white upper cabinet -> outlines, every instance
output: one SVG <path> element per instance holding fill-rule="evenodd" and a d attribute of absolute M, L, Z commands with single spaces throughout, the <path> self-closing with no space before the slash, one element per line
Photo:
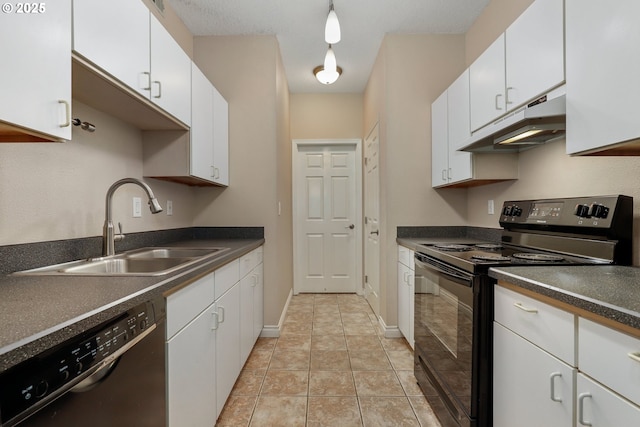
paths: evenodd
<path fill-rule="evenodd" d="M 214 102 L 213 119 L 213 123 L 214 159 L 214 176 L 213 181 L 220 185 L 229 186 L 229 111 L 228 104 L 224 97 L 213 86 L 213 98 Z"/>
<path fill-rule="evenodd" d="M 206 180 L 212 181 L 214 176 L 214 119 L 214 89 L 211 83 L 195 64 L 192 64 L 192 123 L 190 131 L 191 142 L 190 153 L 191 175 Z"/>
<path fill-rule="evenodd" d="M 471 131 L 475 131 L 507 113 L 523 105 L 564 82 L 565 78 L 564 67 L 564 19 L 563 2 L 559 0 L 536 0 L 470 67 Z"/>
<path fill-rule="evenodd" d="M 73 14 L 73 47 L 74 51 L 131 89 L 187 125 L 191 124 L 191 61 L 188 56 L 144 4 L 138 0 L 116 0 L 105 2 L 82 0 L 75 0 Z"/>
<path fill-rule="evenodd" d="M 565 80 L 564 57 L 564 19 L 563 0 L 537 0 L 507 29 L 505 38 L 506 56 L 506 83 L 505 100 L 508 111 L 518 107 L 546 92 L 550 89 L 561 84 Z"/>
<path fill-rule="evenodd" d="M 147 98 L 149 97 L 150 63 L 150 37 L 149 10 L 141 1 L 121 0 L 112 0 L 108 2 L 81 0 L 74 0 L 73 15 L 73 50 L 107 72 L 130 88 Z"/>
<path fill-rule="evenodd" d="M 640 57 L 637 50 L 640 45 L 640 27 L 637 20 L 640 15 L 640 3 L 636 0 L 618 0 L 611 2 L 592 0 L 566 0 L 566 50 L 567 83 L 566 90 L 567 114 L 566 150 L 568 154 L 614 149 L 629 150 L 638 155 L 638 140 L 640 136 L 640 106 L 638 102 L 640 95 Z M 631 144 L 615 145 L 625 142 L 635 142 Z"/>
<path fill-rule="evenodd" d="M 432 140 L 431 149 L 432 153 L 432 187 L 439 187 L 448 183 L 448 135 L 447 114 L 448 96 L 446 90 L 432 103 L 431 110 Z"/>
<path fill-rule="evenodd" d="M 71 140 L 71 5 L 70 0 L 58 0 L 53 2 L 39 3 L 5 3 L 14 7 L 13 13 L 3 13 L 0 31 L 2 64 L 0 68 L 0 91 L 3 100 L 0 104 L 0 142 L 43 141 Z M 35 10 L 30 8 L 31 13 L 17 13 L 17 7 L 32 7 L 38 5 Z"/>
<path fill-rule="evenodd" d="M 476 130 L 502 115 L 506 112 L 505 91 L 505 37 L 503 33 L 499 38 L 490 45 L 476 61 L 474 61 L 470 67 L 470 122 L 472 131 Z"/>
<path fill-rule="evenodd" d="M 151 74 L 150 95 L 153 102 L 176 117 L 187 125 L 191 125 L 191 60 L 169 33 L 155 17 L 149 13 L 151 38 L 150 42 L 151 60 L 150 66 Z"/>

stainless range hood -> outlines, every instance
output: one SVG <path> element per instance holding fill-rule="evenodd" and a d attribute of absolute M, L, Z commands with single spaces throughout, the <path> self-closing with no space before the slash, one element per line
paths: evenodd
<path fill-rule="evenodd" d="M 539 98 L 535 101 L 476 131 L 459 151 L 476 152 L 511 152 L 525 150 L 564 137 L 566 125 L 566 104 L 565 95 L 563 94 L 552 99 L 547 95 Z"/>

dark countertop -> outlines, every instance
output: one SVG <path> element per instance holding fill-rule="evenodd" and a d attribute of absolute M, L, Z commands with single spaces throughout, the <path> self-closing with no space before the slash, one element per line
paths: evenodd
<path fill-rule="evenodd" d="M 124 277 L 53 275 L 6 275 L 0 277 L 0 360 L 0 372 L 85 331 L 145 301 L 164 295 L 197 278 L 247 253 L 263 244 L 265 239 L 234 239 L 216 240 L 189 240 L 162 246 L 217 247 L 226 247 L 230 249 L 214 257 L 168 275 L 158 276 L 128 276 Z"/>
<path fill-rule="evenodd" d="M 640 329 L 640 268 L 625 266 L 601 266 L 562 266 L 508 267 L 490 268 L 489 275 L 494 278 L 508 282 L 514 285 L 557 300 L 586 311 L 629 327 Z"/>
<path fill-rule="evenodd" d="M 399 245 L 403 246 L 415 251 L 418 250 L 418 245 L 423 244 L 436 244 L 440 243 L 463 244 L 470 244 L 477 243 L 480 241 L 486 241 L 483 239 L 468 237 L 433 237 L 411 238 L 400 238 L 400 237 L 395 240 Z"/>

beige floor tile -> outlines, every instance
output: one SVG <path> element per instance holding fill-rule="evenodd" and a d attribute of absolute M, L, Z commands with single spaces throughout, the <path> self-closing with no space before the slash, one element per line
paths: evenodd
<path fill-rule="evenodd" d="M 340 320 L 340 316 L 339 312 L 332 313 L 334 312 L 327 313 L 319 312 L 321 313 L 316 312 L 313 316 L 313 321 L 319 323 L 335 323 Z"/>
<path fill-rule="evenodd" d="M 394 371 L 353 371 L 354 379 L 358 396 L 406 396 Z"/>
<path fill-rule="evenodd" d="M 350 364 L 347 351 L 341 350 L 319 350 L 311 352 L 311 370 L 321 370 L 325 371 L 330 370 L 350 370 Z"/>
<path fill-rule="evenodd" d="M 412 351 L 407 341 L 403 338 L 380 338 L 380 341 L 385 350 L 403 350 L 408 349 L 406 350 Z"/>
<path fill-rule="evenodd" d="M 352 370 L 356 371 L 367 370 L 391 370 L 392 368 L 385 352 L 381 350 L 349 351 L 349 356 Z"/>
<path fill-rule="evenodd" d="M 371 320 L 368 313 L 364 312 L 346 312 L 341 314 L 342 321 L 344 325 L 353 323 L 360 324 L 364 324 L 371 325 Z"/>
<path fill-rule="evenodd" d="M 362 422 L 357 398 L 353 397 L 310 397 L 308 403 L 307 427 L 357 427 L 362 426 Z"/>
<path fill-rule="evenodd" d="M 441 427 L 441 425 L 433 411 L 431 407 L 424 396 L 409 397 L 409 400 L 414 410 L 417 415 L 418 419 L 422 426 L 435 427 Z"/>
<path fill-rule="evenodd" d="M 253 396 L 230 396 L 225 405 L 223 410 L 216 423 L 216 427 L 244 427 L 248 426 L 256 404 L 257 397 Z"/>
<path fill-rule="evenodd" d="M 287 335 L 284 335 L 277 340 L 276 349 L 280 351 L 293 350 L 297 350 L 310 351 L 311 347 L 311 335 L 304 335 L 291 334 Z"/>
<path fill-rule="evenodd" d="M 251 353 L 246 362 L 243 369 L 252 370 L 266 370 L 268 367 L 273 353 L 273 349 L 254 349 Z"/>
<path fill-rule="evenodd" d="M 347 348 L 351 351 L 379 351 L 383 350 L 380 340 L 377 336 L 367 335 L 349 335 L 345 336 L 347 345 Z"/>
<path fill-rule="evenodd" d="M 340 321 L 326 322 L 313 322 L 313 330 L 312 335 L 329 335 L 344 334 L 344 330 Z"/>
<path fill-rule="evenodd" d="M 337 294 L 316 294 L 315 298 L 314 299 L 314 305 L 319 305 L 338 304 L 338 301 Z"/>
<path fill-rule="evenodd" d="M 401 370 L 397 370 L 396 373 L 405 392 L 406 396 L 423 396 L 422 392 L 420 388 L 417 383 L 413 370 L 408 371 Z"/>
<path fill-rule="evenodd" d="M 393 350 L 387 350 L 387 354 L 392 365 L 395 370 L 412 370 L 414 367 L 414 357 L 413 353 L 409 350 L 399 350 L 401 351 Z"/>
<path fill-rule="evenodd" d="M 308 311 L 307 310 L 303 311 L 291 313 L 288 313 L 286 316 L 285 323 L 290 322 L 294 322 L 300 323 L 311 322 L 313 319 L 314 315 L 312 311 Z"/>
<path fill-rule="evenodd" d="M 377 336 L 377 332 L 374 326 L 370 323 L 366 324 L 345 324 L 343 325 L 345 335 L 368 335 Z"/>
<path fill-rule="evenodd" d="M 278 396 L 308 396 L 308 383 L 309 371 L 305 370 L 301 371 L 283 370 L 269 370 L 266 375 L 261 391 L 261 395 Z"/>
<path fill-rule="evenodd" d="M 255 344 L 253 348 L 253 350 L 272 350 L 275 346 L 278 339 L 276 338 L 271 338 L 259 337 Z"/>
<path fill-rule="evenodd" d="M 240 374 L 232 390 L 231 394 L 241 396 L 258 396 L 267 370 L 248 370 L 244 369 Z"/>
<path fill-rule="evenodd" d="M 359 400 L 363 417 L 364 427 L 385 426 L 383 427 L 400 426 L 420 426 L 420 425 L 407 398 L 405 397 L 360 397 Z"/>
<path fill-rule="evenodd" d="M 339 319 L 340 317 L 340 310 L 338 305 L 332 304 L 330 305 L 324 305 L 326 306 L 319 305 L 315 305 L 313 311 L 314 315 L 317 315 L 321 314 L 326 315 L 330 315 L 334 316 L 334 319 Z"/>
<path fill-rule="evenodd" d="M 341 335 L 313 335 L 311 343 L 311 351 L 328 350 L 347 350 L 347 347 L 344 335 L 340 334 Z"/>
<path fill-rule="evenodd" d="M 309 366 L 310 352 L 308 351 L 293 350 L 289 351 L 281 351 L 276 348 L 273 353 L 269 369 L 288 370 L 308 370 Z"/>
<path fill-rule="evenodd" d="M 309 396 L 355 396 L 356 392 L 352 374 L 352 371 L 317 371 L 313 370 L 309 372 Z"/>
<path fill-rule="evenodd" d="M 281 337 L 285 335 L 295 334 L 296 335 L 311 335 L 311 323 L 307 322 L 285 321 L 283 325 L 280 333 Z"/>
<path fill-rule="evenodd" d="M 275 396 L 259 396 L 250 425 L 254 427 L 280 427 L 284 426 L 291 427 L 301 427 L 305 426 L 307 406 L 307 397 Z"/>

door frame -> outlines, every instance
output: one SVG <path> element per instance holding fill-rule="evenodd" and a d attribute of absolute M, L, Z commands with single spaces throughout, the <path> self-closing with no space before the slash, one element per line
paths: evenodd
<path fill-rule="evenodd" d="M 362 173 L 363 169 L 362 164 L 362 139 L 294 139 L 292 142 L 292 202 L 293 248 L 293 295 L 299 294 L 300 273 L 298 258 L 299 257 L 297 239 L 299 231 L 296 186 L 299 179 L 296 162 L 299 147 L 355 146 L 355 168 L 356 190 L 356 219 L 354 217 L 356 246 L 356 293 L 362 296 L 364 291 L 363 272 L 363 214 Z"/>

